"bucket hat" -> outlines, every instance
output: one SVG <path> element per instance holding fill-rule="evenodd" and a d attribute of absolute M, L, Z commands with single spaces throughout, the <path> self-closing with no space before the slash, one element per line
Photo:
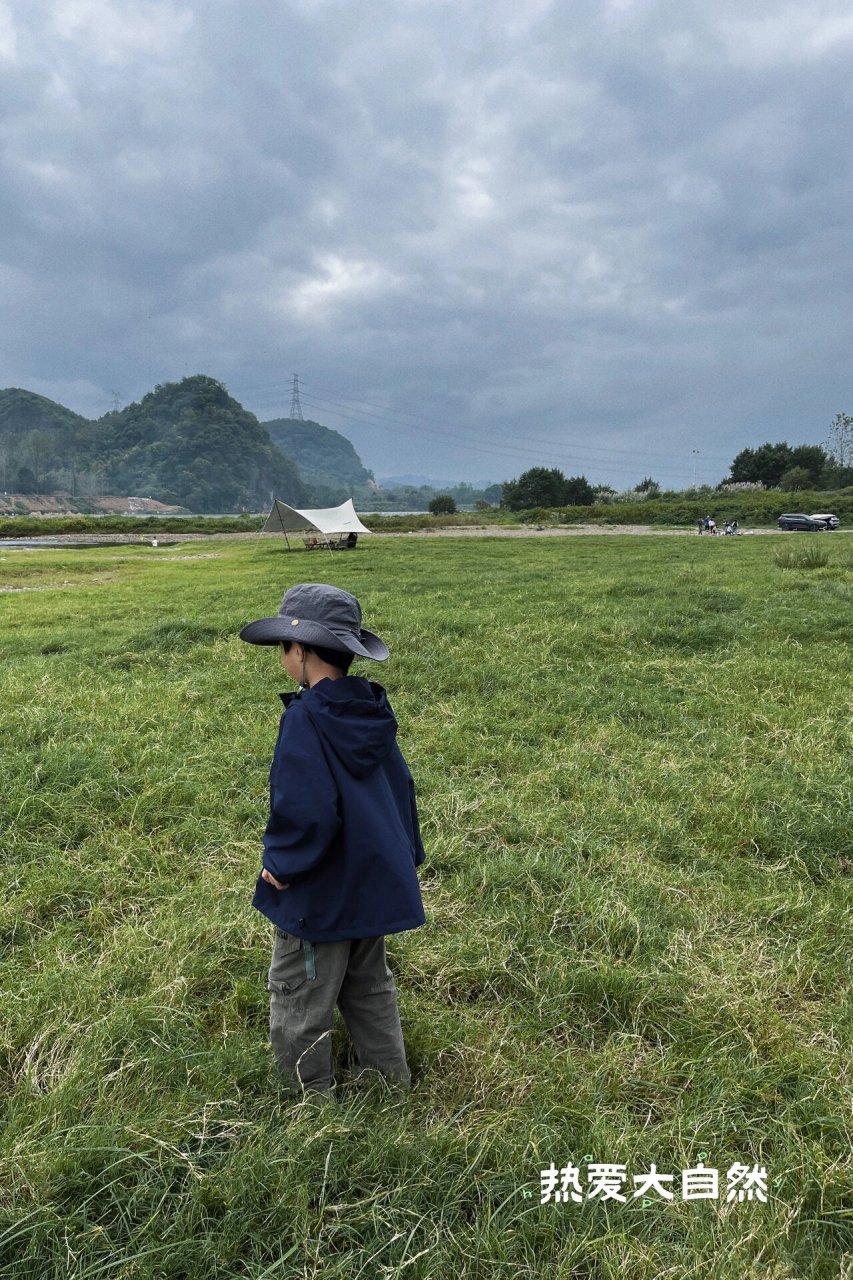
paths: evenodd
<path fill-rule="evenodd" d="M 381 661 L 389 656 L 388 648 L 378 636 L 361 626 L 361 607 L 356 597 L 341 589 L 323 583 L 303 583 L 292 586 L 285 594 L 277 616 L 259 619 L 248 624 L 240 631 L 240 638 L 249 643 L 263 645 L 276 645 L 285 639 L 323 647 Z"/>

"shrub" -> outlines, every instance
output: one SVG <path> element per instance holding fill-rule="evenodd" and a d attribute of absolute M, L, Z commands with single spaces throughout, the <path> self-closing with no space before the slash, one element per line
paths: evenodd
<path fill-rule="evenodd" d="M 438 494 L 430 500 L 428 509 L 431 515 L 443 515 L 456 513 L 457 508 L 454 498 L 449 494 Z"/>

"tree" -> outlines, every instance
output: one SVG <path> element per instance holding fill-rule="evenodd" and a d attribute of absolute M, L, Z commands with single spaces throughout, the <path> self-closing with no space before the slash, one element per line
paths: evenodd
<path fill-rule="evenodd" d="M 583 475 L 569 478 L 566 482 L 563 505 L 570 506 L 585 506 L 593 504 L 595 500 L 595 490 Z"/>
<path fill-rule="evenodd" d="M 826 452 L 839 468 L 849 468 L 853 463 L 853 415 L 839 412 L 835 416 L 830 428 L 829 436 L 824 447 Z"/>
<path fill-rule="evenodd" d="M 805 489 L 813 488 L 813 482 L 811 474 L 805 467 L 795 466 L 785 472 L 780 479 L 778 488 L 782 491 L 792 493 Z"/>
<path fill-rule="evenodd" d="M 455 499 L 449 494 L 438 494 L 429 501 L 429 512 L 434 515 L 453 514 L 457 511 Z"/>
<path fill-rule="evenodd" d="M 588 484 L 583 477 L 575 477 L 568 481 L 560 469 L 537 467 L 524 472 L 515 481 L 506 481 L 502 487 L 501 506 L 512 511 L 538 507 L 555 507 L 579 503 L 579 499 L 573 495 L 580 491 L 579 486 Z"/>
<path fill-rule="evenodd" d="M 767 442 L 756 449 L 744 449 L 734 459 L 730 468 L 731 480 L 737 482 L 762 482 L 767 489 L 779 487 L 783 475 L 794 467 L 801 468 L 809 472 L 809 481 L 812 486 L 818 486 L 827 462 L 827 456 L 823 448 L 817 445 L 802 445 L 792 448 L 785 442 L 772 443 Z"/>
<path fill-rule="evenodd" d="M 15 482 L 16 491 L 23 494 L 29 494 L 39 492 L 36 478 L 31 469 L 24 464 L 18 470 Z"/>
<path fill-rule="evenodd" d="M 472 485 L 466 482 L 462 482 L 451 488 L 450 493 L 457 505 L 463 507 L 473 505 L 475 498 L 475 491 Z"/>
<path fill-rule="evenodd" d="M 790 468 L 799 468 L 805 470 L 809 477 L 809 487 L 819 487 L 828 459 L 825 451 L 821 445 L 801 445 L 791 449 L 790 460 Z"/>
<path fill-rule="evenodd" d="M 762 482 L 767 488 L 775 487 L 785 470 L 790 464 L 790 448 L 785 441 L 776 445 L 767 442 L 756 449 L 745 448 L 734 459 L 730 467 L 731 479 L 736 482 Z"/>
<path fill-rule="evenodd" d="M 647 476 L 642 479 L 640 483 L 635 486 L 634 492 L 647 499 L 652 499 L 660 496 L 660 485 L 651 477 Z"/>

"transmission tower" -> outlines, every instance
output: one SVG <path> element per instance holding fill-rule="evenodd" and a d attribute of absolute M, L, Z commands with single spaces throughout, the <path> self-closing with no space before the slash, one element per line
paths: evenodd
<path fill-rule="evenodd" d="M 292 392 L 290 414 L 290 419 L 304 420 L 303 415 L 300 397 L 299 382 L 298 374 L 294 373 L 292 381 Z"/>
<path fill-rule="evenodd" d="M 119 408 L 119 394 L 116 390 L 112 392 L 113 400 L 113 412 L 118 412 Z"/>

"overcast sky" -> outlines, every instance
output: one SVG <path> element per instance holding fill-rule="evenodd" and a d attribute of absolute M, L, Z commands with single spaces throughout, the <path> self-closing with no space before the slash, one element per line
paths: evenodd
<path fill-rule="evenodd" d="M 0 327 L 0 386 L 25 386 L 93 417 L 186 374 L 210 373 L 262 419 L 289 414 L 291 373 L 301 375 L 304 414 L 347 433 L 377 476 L 410 471 L 440 478 L 501 479 L 542 464 L 622 488 L 650 473 L 672 487 L 722 478 L 735 451 L 766 439 L 821 443 L 837 410 L 853 411 L 853 187 L 851 133 L 853 14 L 848 1 L 701 0 L 76 0 L 0 0 Z"/>

